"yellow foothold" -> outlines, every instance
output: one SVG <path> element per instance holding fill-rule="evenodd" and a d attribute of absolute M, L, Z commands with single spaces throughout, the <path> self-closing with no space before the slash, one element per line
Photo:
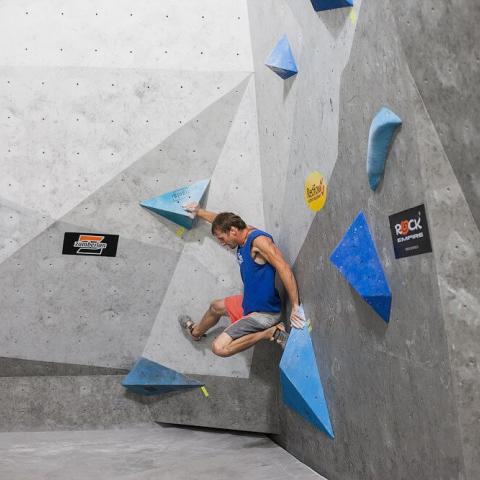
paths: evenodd
<path fill-rule="evenodd" d="M 357 21 L 357 14 L 355 9 L 353 7 L 350 11 L 349 16 L 350 20 L 353 25 L 356 25 Z"/>
<path fill-rule="evenodd" d="M 202 385 L 201 390 L 205 397 L 208 397 L 209 395 L 209 394 L 205 386 L 203 386 Z"/>
<path fill-rule="evenodd" d="M 312 325 L 311 320 L 309 319 L 307 319 L 306 324 L 309 332 L 311 332 L 313 328 Z"/>
<path fill-rule="evenodd" d="M 184 233 L 185 233 L 186 229 L 183 227 L 179 227 L 176 232 L 176 235 L 181 238 L 182 238 Z"/>

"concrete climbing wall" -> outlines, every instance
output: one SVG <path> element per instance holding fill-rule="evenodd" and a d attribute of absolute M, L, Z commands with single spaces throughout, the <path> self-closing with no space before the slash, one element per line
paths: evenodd
<path fill-rule="evenodd" d="M 187 393 L 182 407 L 174 394 L 151 404 L 154 419 L 238 429 L 276 431 L 271 405 L 276 394 L 274 376 L 255 368 L 253 349 L 230 359 L 220 359 L 209 350 L 212 337 L 195 347 L 184 337 L 176 319 L 181 312 L 199 318 L 213 299 L 242 291 L 234 254 L 215 245 L 206 223 L 190 233 L 180 232 L 177 226 L 138 207 L 140 201 L 209 177 L 208 209 L 238 211 L 250 223 L 264 228 L 263 202 L 257 129 L 257 113 L 247 7 L 245 2 L 206 0 L 119 2 L 107 0 L 99 2 L 3 2 L 1 6 L 0 103 L 2 125 L 0 179 L 0 290 L 2 335 L 0 340 L 1 374 L 9 378 L 2 407 L 3 429 L 66 426 L 78 426 L 150 419 L 146 406 L 117 387 L 121 377 L 141 355 L 184 373 L 200 375 L 210 389 L 208 401 L 199 390 Z M 63 236 L 65 231 L 119 234 L 118 254 L 113 258 L 62 255 Z M 29 398 L 40 382 L 55 386 L 55 394 L 44 388 L 37 404 L 60 403 L 57 411 L 34 412 Z M 240 415 L 235 397 L 240 392 L 255 408 L 255 415 Z M 81 395 L 83 408 L 91 403 L 89 419 L 67 406 Z M 269 347 L 256 353 L 257 362 L 274 365 Z M 125 414 L 99 419 L 102 410 L 112 410 L 121 405 Z M 18 403 L 26 404 L 21 413 L 10 414 Z"/>
<path fill-rule="evenodd" d="M 279 433 L 277 440 L 293 454 L 331 480 L 402 478 L 475 480 L 480 477 L 478 450 L 480 439 L 479 325 L 480 271 L 478 125 L 478 42 L 479 4 L 473 0 L 381 2 L 356 0 L 354 7 L 315 13 L 310 0 L 192 0 L 75 2 L 11 0 L 0 3 L 0 115 L 3 134 L 0 139 L 0 323 L 0 427 L 4 430 L 97 427 L 154 420 L 175 423 Z M 312 337 L 335 437 L 330 439 L 277 401 L 278 348 L 263 344 L 228 360 L 211 355 L 208 340 L 193 346 L 177 327 L 177 315 L 187 313 L 198 319 L 211 300 L 240 291 L 241 285 L 233 254 L 216 246 L 205 223 L 187 232 L 139 207 L 137 202 L 205 178 L 211 179 L 207 200 L 208 209 L 237 211 L 249 223 L 271 231 L 296 273 L 304 306 L 312 325 Z M 359 211 L 363 210 L 394 298 L 389 323 L 376 316 L 328 259 Z M 125 393 L 118 382 L 140 355 L 207 383 L 208 399 L 198 389 L 146 400 Z M 434 252 L 395 260 L 388 215 L 425 203 Z M 389 152 L 384 176 L 375 192 L 369 188 L 366 174 L 367 142 L 372 117 L 385 105 L 404 121 Z M 60 254 L 65 231 L 119 234 L 116 258 L 75 257 Z M 285 33 L 288 37 L 299 73 L 285 81 L 264 65 L 266 57 Z M 317 214 L 305 205 L 303 185 L 312 171 L 319 171 L 329 185 L 326 205 Z"/>
<path fill-rule="evenodd" d="M 472 86 L 472 79 L 480 79 L 480 54 L 475 46 L 480 44 L 480 31 L 477 27 L 480 10 L 480 4 L 474 0 L 450 1 L 437 2 L 433 0 L 418 2 L 410 0 L 400 3 L 392 3 L 391 7 L 394 14 L 398 33 L 409 68 L 421 95 L 433 124 L 476 223 L 480 227 L 480 182 L 478 166 L 479 162 L 480 140 L 476 130 L 480 113 L 480 92 Z M 418 48 L 418 44 L 425 45 L 425 48 Z"/>
<path fill-rule="evenodd" d="M 479 232 L 474 219 L 477 215 L 479 165 L 473 125 L 479 122 L 476 82 L 479 65 L 469 44 L 475 40 L 480 12 L 475 2 L 392 2 L 356 1 L 354 8 L 314 13 L 309 1 L 251 2 L 249 6 L 256 75 L 266 223 L 280 234 L 280 245 L 293 263 L 305 309 L 312 322 L 312 336 L 336 439 L 332 440 L 290 410 L 281 407 L 281 434 L 277 438 L 289 451 L 331 480 L 397 478 L 475 479 L 480 475 L 478 457 L 480 400 L 478 299 L 480 295 Z M 394 297 L 388 325 L 357 295 L 328 259 L 359 211 L 364 210 Z M 395 260 L 389 224 L 389 215 L 425 203 L 434 253 Z M 404 120 L 388 157 L 385 175 L 376 193 L 369 188 L 366 171 L 368 133 L 372 119 L 382 105 L 390 108 Z M 286 84 L 261 65 L 272 43 L 287 31 L 299 66 L 299 74 Z M 307 209 L 303 196 L 303 184 L 311 170 L 319 170 L 329 182 L 326 206 L 317 215 Z"/>

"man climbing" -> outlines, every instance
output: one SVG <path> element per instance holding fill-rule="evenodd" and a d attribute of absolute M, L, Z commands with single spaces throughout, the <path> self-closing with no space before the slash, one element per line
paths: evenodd
<path fill-rule="evenodd" d="M 296 282 L 293 272 L 280 251 L 274 243 L 270 234 L 248 225 L 236 214 L 228 212 L 217 214 L 205 210 L 195 203 L 191 203 L 182 207 L 193 216 L 203 219 L 212 224 L 212 233 L 222 246 L 227 246 L 232 249 L 237 249 L 237 258 L 244 287 L 243 295 L 236 295 L 213 301 L 199 323 L 195 324 L 190 317 L 184 315 L 179 318 L 180 324 L 189 334 L 193 340 L 198 341 L 225 315 L 230 316 L 231 324 L 213 341 L 212 350 L 218 356 L 227 357 L 247 349 L 262 339 L 275 340 L 284 346 L 288 337 L 284 326 L 280 321 L 281 304 L 279 294 L 275 286 L 275 273 L 278 272 L 287 292 L 292 308 L 290 319 L 291 325 L 296 328 L 303 328 L 304 320 L 299 307 L 299 296 Z"/>

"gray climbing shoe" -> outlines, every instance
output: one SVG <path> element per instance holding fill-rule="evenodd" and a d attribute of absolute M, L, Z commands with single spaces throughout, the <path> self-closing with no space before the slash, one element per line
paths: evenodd
<path fill-rule="evenodd" d="M 187 332 L 189 337 L 195 341 L 197 341 L 202 340 L 200 339 L 207 336 L 205 334 L 200 337 L 194 336 L 193 333 L 193 328 L 195 327 L 195 323 L 192 320 L 188 315 L 180 315 L 178 318 L 179 323 L 183 330 Z"/>
<path fill-rule="evenodd" d="M 288 333 L 277 327 L 273 335 L 273 340 L 277 343 L 284 349 L 287 343 L 289 335 Z"/>

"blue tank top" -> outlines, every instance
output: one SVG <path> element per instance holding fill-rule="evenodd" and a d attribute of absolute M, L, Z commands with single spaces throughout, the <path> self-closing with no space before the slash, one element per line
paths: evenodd
<path fill-rule="evenodd" d="M 281 310 L 281 303 L 279 294 L 275 286 L 275 277 L 276 271 L 274 267 L 267 262 L 261 265 L 255 262 L 251 256 L 252 241 L 259 236 L 265 236 L 273 240 L 271 235 L 260 230 L 255 229 L 250 232 L 244 245 L 237 248 L 237 259 L 240 266 L 241 277 L 244 284 L 243 302 L 242 304 L 244 316 L 254 312 L 262 312 L 279 313 Z"/>

